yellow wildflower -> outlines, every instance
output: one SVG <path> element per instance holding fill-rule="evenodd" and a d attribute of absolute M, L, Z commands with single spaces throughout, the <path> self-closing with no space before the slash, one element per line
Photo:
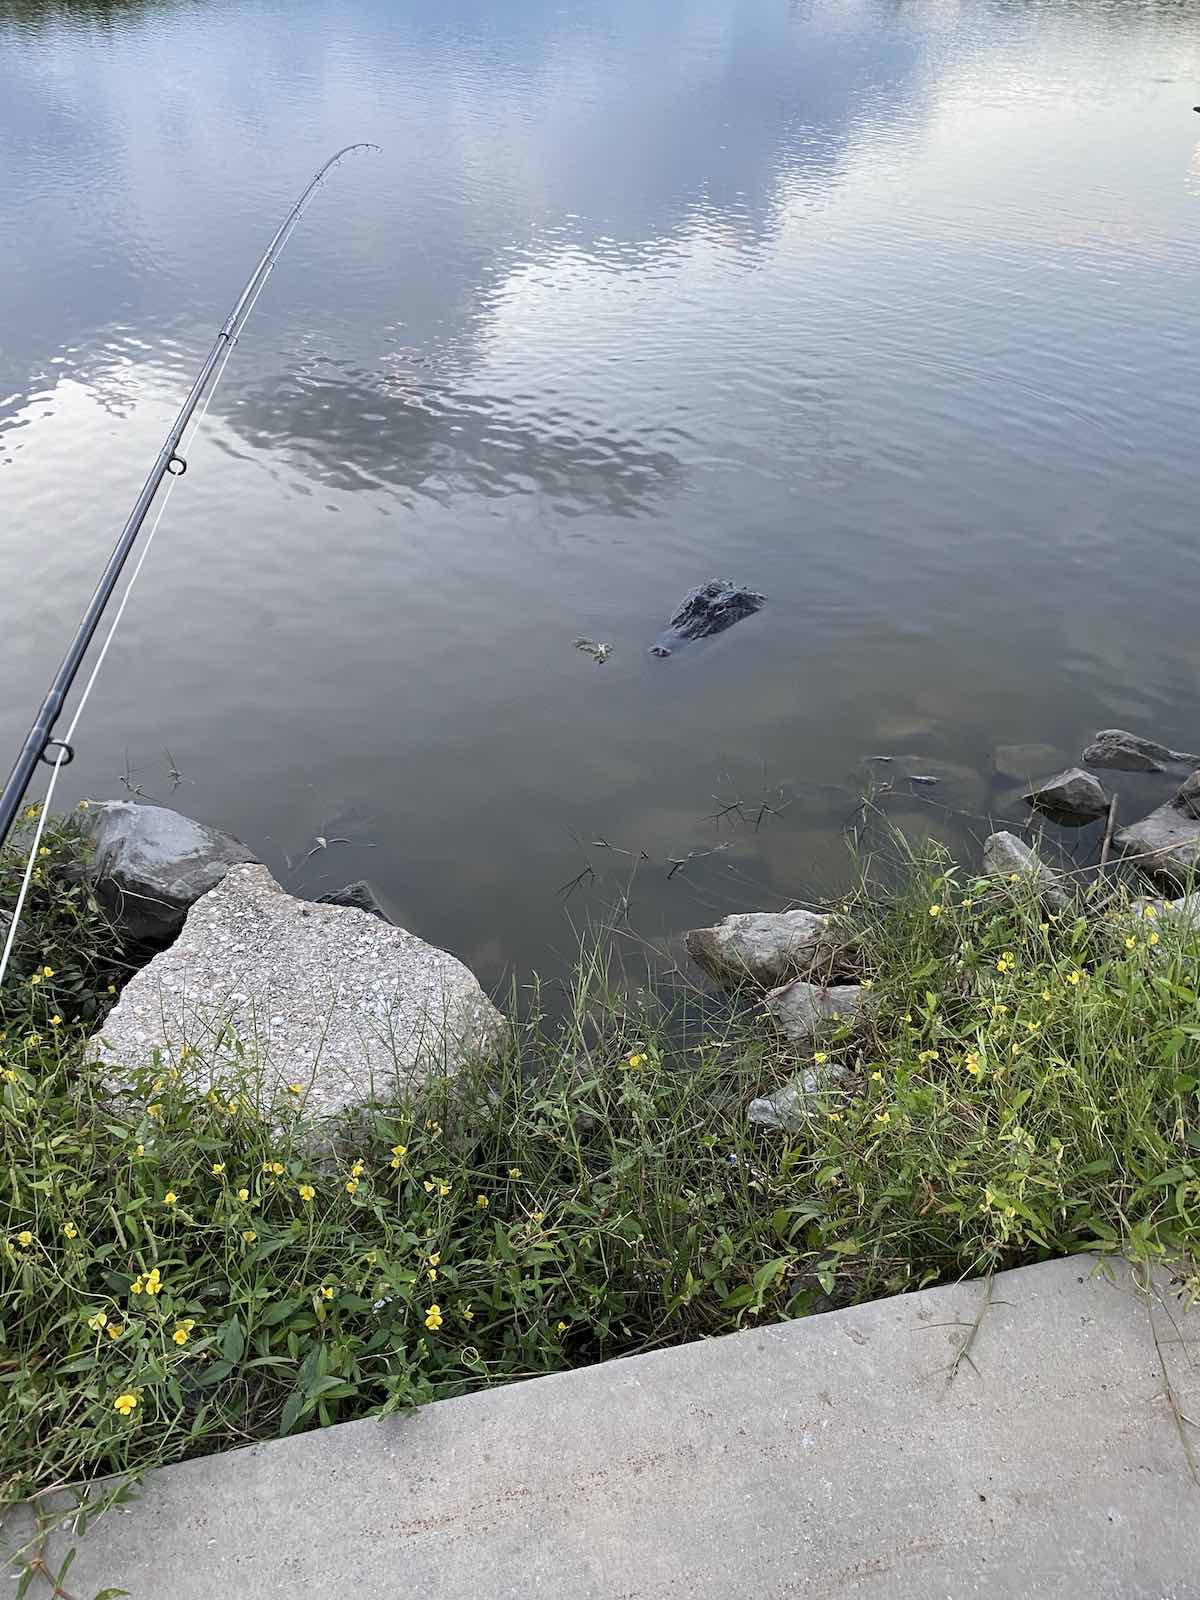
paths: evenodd
<path fill-rule="evenodd" d="M 356 1160 L 350 1170 L 350 1176 L 353 1178 L 361 1178 L 365 1170 L 364 1164 L 362 1160 Z"/>
<path fill-rule="evenodd" d="M 432 1282 L 436 1281 L 438 1277 L 438 1271 L 434 1266 L 427 1269 L 428 1278 Z"/>
<path fill-rule="evenodd" d="M 1156 945 L 1160 942 L 1158 933 L 1152 930 L 1148 936 L 1148 943 L 1153 946 Z"/>
<path fill-rule="evenodd" d="M 1074 970 L 1067 975 L 1066 981 L 1073 986 L 1078 986 L 1083 978 L 1083 973 L 1078 970 Z"/>
<path fill-rule="evenodd" d="M 439 1305 L 435 1302 L 429 1308 L 424 1320 L 426 1328 L 432 1331 L 439 1330 L 443 1322 L 443 1316 Z"/>
<path fill-rule="evenodd" d="M 306 1203 L 310 1203 L 315 1197 L 315 1187 L 306 1183 L 299 1186 L 298 1191 L 299 1198 Z"/>
<path fill-rule="evenodd" d="M 1006 952 L 996 961 L 996 970 L 1002 974 L 1014 968 L 1016 964 L 1014 956 L 1010 952 Z"/>
<path fill-rule="evenodd" d="M 1015 872 L 1009 875 L 1009 882 L 1014 884 L 1020 881 L 1020 874 Z"/>
<path fill-rule="evenodd" d="M 964 1059 L 964 1064 L 967 1071 L 974 1076 L 980 1076 L 982 1069 L 980 1058 L 978 1053 L 974 1051 L 968 1051 Z"/>
<path fill-rule="evenodd" d="M 177 1203 L 178 1198 L 174 1191 L 168 1191 L 164 1198 L 164 1205 L 169 1208 L 174 1207 Z"/>
<path fill-rule="evenodd" d="M 215 1176 L 222 1176 L 227 1168 L 224 1162 L 218 1162 L 211 1165 L 211 1173 Z"/>
<path fill-rule="evenodd" d="M 876 1112 L 874 1120 L 882 1126 L 890 1123 L 891 1118 L 890 1111 L 886 1111 Z"/>
<path fill-rule="evenodd" d="M 287 1085 L 287 1093 L 292 1096 L 299 1097 L 303 1092 L 303 1087 L 302 1083 L 296 1082 L 292 1082 Z"/>
<path fill-rule="evenodd" d="M 440 1197 L 445 1197 L 449 1195 L 450 1191 L 450 1186 L 443 1181 L 438 1184 L 438 1193 Z"/>
<path fill-rule="evenodd" d="M 645 1054 L 640 1052 L 634 1052 L 627 1057 L 629 1066 L 636 1069 L 642 1066 L 647 1058 Z"/>
<path fill-rule="evenodd" d="M 813 1059 L 815 1064 L 822 1065 L 828 1061 L 828 1054 L 823 1051 L 814 1054 Z"/>
<path fill-rule="evenodd" d="M 472 1306 L 469 1304 L 460 1308 L 459 1314 L 465 1322 L 469 1322 L 473 1321 L 475 1316 Z"/>
<path fill-rule="evenodd" d="M 883 1075 L 881 1071 L 877 1070 L 871 1073 L 871 1081 L 879 1083 L 883 1083 Z"/>
<path fill-rule="evenodd" d="M 122 1417 L 128 1419 L 139 1403 L 138 1397 L 132 1393 L 126 1392 L 117 1396 L 114 1402 L 114 1409 L 118 1411 Z"/>
<path fill-rule="evenodd" d="M 42 974 L 45 978 L 49 978 L 55 975 L 55 969 L 45 964 L 42 969 Z"/>
<path fill-rule="evenodd" d="M 264 1161 L 262 1167 L 262 1171 L 273 1176 L 282 1176 L 286 1169 L 284 1165 L 276 1160 L 272 1161 Z"/>
<path fill-rule="evenodd" d="M 391 1153 L 398 1161 L 403 1159 L 407 1153 L 407 1146 L 402 1144 L 398 1144 L 391 1147 Z"/>
<path fill-rule="evenodd" d="M 145 1292 L 150 1296 L 155 1296 L 161 1291 L 162 1281 L 159 1269 L 155 1266 L 148 1275 L 145 1281 Z"/>
<path fill-rule="evenodd" d="M 1044 988 L 1041 992 L 1041 997 L 1045 1002 L 1049 1003 L 1053 998 L 1051 990 L 1048 988 Z"/>
<path fill-rule="evenodd" d="M 185 1319 L 177 1324 L 172 1336 L 174 1342 L 181 1347 L 187 1343 L 191 1332 L 195 1325 L 194 1319 Z"/>
<path fill-rule="evenodd" d="M 1157 915 L 1157 910 L 1153 903 L 1147 903 L 1143 908 L 1143 917 L 1147 919 L 1154 919 Z"/>
<path fill-rule="evenodd" d="M 930 905 L 928 912 L 929 916 L 934 918 L 939 917 L 942 913 L 942 906 L 938 904 Z"/>
<path fill-rule="evenodd" d="M 50 1025 L 53 1027 L 59 1027 L 62 1023 L 62 1017 L 57 1013 L 50 1018 Z"/>
<path fill-rule="evenodd" d="M 1128 936 L 1125 940 L 1125 946 L 1127 950 L 1134 950 L 1137 946 L 1137 939 L 1132 936 Z"/>
<path fill-rule="evenodd" d="M 105 1326 L 105 1331 L 109 1340 L 116 1340 L 121 1336 L 124 1330 L 123 1325 L 113 1321 L 108 1321 Z"/>
<path fill-rule="evenodd" d="M 146 1110 L 146 1115 L 152 1119 L 156 1119 L 161 1114 L 161 1104 L 157 1103 L 152 1103 L 147 1105 Z"/>
<path fill-rule="evenodd" d="M 939 1060 L 939 1054 L 936 1050 L 929 1049 L 919 1052 L 918 1061 L 922 1063 L 934 1062 Z"/>
<path fill-rule="evenodd" d="M 40 972 L 33 974 L 29 980 L 31 985 L 36 986 L 42 982 L 42 976 Z"/>
<path fill-rule="evenodd" d="M 522 1169 L 516 1166 L 508 1168 L 508 1175 L 510 1179 L 515 1180 L 520 1179 L 522 1175 Z"/>
<path fill-rule="evenodd" d="M 568 1330 L 568 1323 L 560 1319 L 556 1325 L 556 1332 L 560 1334 Z"/>
<path fill-rule="evenodd" d="M 87 1326 L 98 1333 L 103 1331 L 107 1320 L 106 1315 L 102 1310 L 87 1319 Z"/>
<path fill-rule="evenodd" d="M 476 1206 L 480 1209 L 486 1209 L 489 1205 L 489 1200 L 487 1196 L 480 1194 L 476 1196 Z"/>
<path fill-rule="evenodd" d="M 331 1301 L 335 1298 L 336 1292 L 336 1287 L 332 1286 L 323 1286 L 321 1290 L 322 1297 L 327 1301 Z"/>
<path fill-rule="evenodd" d="M 34 1236 L 30 1230 L 22 1230 L 17 1236 L 17 1244 L 23 1248 L 28 1248 L 32 1245 Z"/>
<path fill-rule="evenodd" d="M 843 1118 L 842 1112 L 832 1111 L 827 1114 L 828 1120 L 835 1122 L 840 1122 Z"/>
<path fill-rule="evenodd" d="M 439 1265 L 441 1259 L 440 1252 L 433 1252 L 427 1257 L 429 1265 L 435 1267 Z"/>
<path fill-rule="evenodd" d="M 352 1178 L 346 1182 L 344 1186 L 347 1193 L 353 1195 L 359 1187 L 359 1180 Z"/>
<path fill-rule="evenodd" d="M 140 1275 L 134 1279 L 130 1286 L 130 1293 L 137 1296 L 142 1294 L 144 1289 L 144 1280 Z"/>
<path fill-rule="evenodd" d="M 428 1179 L 424 1181 L 423 1185 L 425 1192 L 432 1194 L 435 1186 L 433 1182 Z"/>
<path fill-rule="evenodd" d="M 256 1231 L 251 1229 L 247 1229 L 242 1232 L 241 1237 L 245 1243 L 250 1244 L 256 1241 L 257 1237 Z"/>
<path fill-rule="evenodd" d="M 146 1148 L 144 1144 L 139 1143 L 136 1147 L 136 1155 L 140 1157 L 144 1156 Z"/>
<path fill-rule="evenodd" d="M 239 1201 L 244 1203 L 248 1201 L 250 1197 L 248 1188 L 244 1187 L 238 1189 L 237 1193 L 237 1197 Z"/>
<path fill-rule="evenodd" d="M 72 1223 L 69 1222 L 63 1225 L 63 1233 L 68 1240 L 74 1240 L 78 1235 L 78 1228 Z"/>

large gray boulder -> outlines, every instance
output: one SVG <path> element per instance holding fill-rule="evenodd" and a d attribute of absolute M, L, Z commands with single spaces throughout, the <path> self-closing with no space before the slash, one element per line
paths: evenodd
<path fill-rule="evenodd" d="M 1086 766 L 1132 771 L 1161 772 L 1174 765 L 1200 766 L 1200 756 L 1175 751 L 1153 740 L 1119 729 L 1107 729 L 1097 732 L 1093 742 L 1083 751 L 1083 761 Z"/>
<path fill-rule="evenodd" d="M 1150 876 L 1168 883 L 1190 885 L 1200 872 L 1200 820 L 1193 816 L 1177 798 L 1114 834 L 1114 845 Z"/>
<path fill-rule="evenodd" d="M 809 1042 L 823 1023 L 834 1019 L 852 1021 L 862 1012 L 865 998 L 861 985 L 819 986 L 797 979 L 770 992 L 763 999 L 763 1005 L 791 1041 L 802 1044 Z"/>
<path fill-rule="evenodd" d="M 189 1077 L 203 1090 L 225 1079 L 243 1051 L 261 1074 L 268 1099 L 290 1083 L 303 1086 L 297 1102 L 306 1116 L 322 1118 L 364 1103 L 399 1104 L 432 1072 L 455 1071 L 467 1057 L 492 1052 L 501 1037 L 503 1020 L 467 967 L 450 954 L 361 910 L 305 902 L 285 893 L 262 865 L 238 865 L 193 907 L 177 940 L 132 979 L 89 1049 L 92 1058 L 115 1069 L 136 1070 L 158 1050 L 165 1065 L 187 1060 Z"/>
<path fill-rule="evenodd" d="M 221 881 L 231 865 L 257 861 L 256 856 L 240 841 L 167 808 L 124 801 L 94 802 L 89 802 L 84 824 L 93 849 L 88 870 L 98 898 L 128 939 L 151 943 L 164 943 L 177 935 L 191 906 Z"/>
<path fill-rule="evenodd" d="M 1068 769 L 1035 785 L 1023 797 L 1030 806 L 1055 818 L 1073 822 L 1087 822 L 1106 815 L 1109 808 L 1109 799 L 1101 784 L 1092 774 L 1077 767 Z"/>
<path fill-rule="evenodd" d="M 1009 882 L 1018 880 L 1036 889 L 1045 901 L 1060 909 L 1068 904 L 1069 898 L 1059 875 L 1044 862 L 1030 846 L 1009 831 L 1001 831 L 993 834 L 985 841 L 983 851 L 983 875 Z"/>
<path fill-rule="evenodd" d="M 792 977 L 807 977 L 819 970 L 827 978 L 847 944 L 829 917 L 800 909 L 780 913 L 758 912 L 729 915 L 713 927 L 690 930 L 686 936 L 686 947 L 693 960 L 719 984 L 733 989 L 749 983 L 772 989 Z"/>

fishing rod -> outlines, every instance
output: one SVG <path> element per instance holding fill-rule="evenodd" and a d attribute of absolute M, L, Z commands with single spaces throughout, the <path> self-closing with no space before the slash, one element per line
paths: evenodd
<path fill-rule="evenodd" d="M 70 739 L 75 722 L 64 741 L 53 738 L 55 726 L 164 477 L 181 477 L 187 470 L 187 460 L 179 453 L 183 435 L 206 390 L 210 401 L 225 363 L 262 288 L 310 198 L 330 170 L 351 152 L 380 147 L 365 143 L 350 144 L 329 158 L 308 184 L 272 238 L 222 326 L 164 442 L 129 515 L 50 688 L 41 705 L 0 796 L 0 847 L 5 843 L 37 767 L 44 762 L 57 771 L 75 758 Z"/>

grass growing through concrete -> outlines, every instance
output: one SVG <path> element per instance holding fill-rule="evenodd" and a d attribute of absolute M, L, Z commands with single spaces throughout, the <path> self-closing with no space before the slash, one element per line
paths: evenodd
<path fill-rule="evenodd" d="M 0 1491 L 6 1503 L 120 1472 L 848 1302 L 1089 1248 L 1177 1262 L 1186 1277 L 1200 1245 L 1200 939 L 1169 916 L 1135 916 L 1125 902 L 1049 915 L 1022 885 L 963 881 L 943 855 L 910 859 L 884 899 L 864 889 L 836 911 L 853 930 L 872 1004 L 866 1022 L 835 1024 L 801 1053 L 782 1041 L 749 994 L 730 1006 L 669 985 L 615 983 L 600 950 L 585 953 L 565 1018 L 549 1021 L 528 995 L 500 1061 L 430 1085 L 419 1105 L 345 1124 L 334 1153 L 314 1158 L 303 1140 L 305 1085 L 268 1087 L 248 1053 L 211 1086 L 210 1063 L 188 1050 L 148 1065 L 117 1104 L 81 1054 L 111 981 L 111 943 L 100 912 L 74 884 L 75 830 L 55 824 L 19 969 L 0 999 Z M 750 1128 L 746 1104 L 812 1066 L 843 1071 L 789 1135 Z M 4 891 L 21 849 L 0 873 Z"/>

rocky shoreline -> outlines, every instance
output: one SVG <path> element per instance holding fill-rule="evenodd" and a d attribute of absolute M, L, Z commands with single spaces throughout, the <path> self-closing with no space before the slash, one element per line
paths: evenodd
<path fill-rule="evenodd" d="M 467 1055 L 493 1049 L 504 1024 L 472 973 L 456 958 L 392 924 L 369 883 L 357 883 L 312 903 L 287 894 L 243 842 L 160 806 L 89 801 L 84 809 L 94 887 L 124 939 L 147 954 L 90 1047 L 94 1059 L 133 1070 L 153 1059 L 174 1064 L 183 1052 L 205 1054 L 216 1083 L 222 1054 L 254 1047 L 270 1077 L 298 1092 L 314 1115 L 332 1115 L 364 1102 L 402 1098 L 431 1071 L 453 1073 Z M 1023 795 L 1032 815 L 1070 828 L 1109 818 L 1106 843 L 1156 890 L 1190 888 L 1200 860 L 1200 759 L 1123 730 L 1102 730 L 1082 753 L 1083 764 L 1028 783 Z M 709 980 L 726 991 L 754 991 L 790 1046 L 805 1045 L 829 1019 L 851 1020 L 870 1004 L 836 915 L 793 910 L 739 913 L 685 935 L 688 954 Z M 1007 829 L 987 836 L 982 853 L 983 876 L 1027 885 L 1054 910 L 1075 901 L 1084 874 L 1070 877 L 1049 865 L 1035 847 Z M 1164 775 L 1195 768 L 1164 802 L 1135 822 L 1111 832 L 1117 799 L 1088 768 Z M 800 1096 L 820 1086 L 812 1072 L 753 1104 L 750 1118 L 767 1126 L 785 1125 Z M 1165 912 L 1200 917 L 1200 896 L 1158 902 Z"/>

